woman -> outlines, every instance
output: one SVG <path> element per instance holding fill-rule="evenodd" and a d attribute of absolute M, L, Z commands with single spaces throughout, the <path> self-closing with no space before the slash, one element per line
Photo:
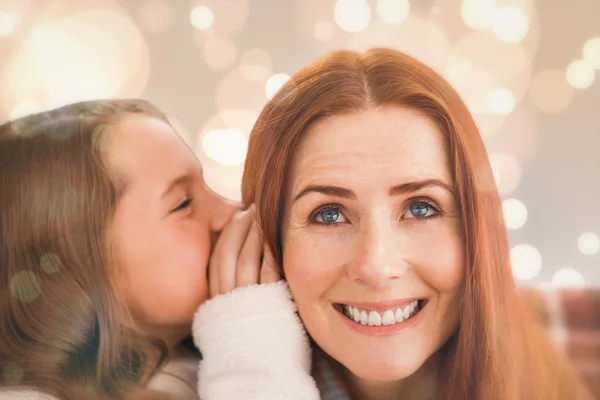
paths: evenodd
<path fill-rule="evenodd" d="M 243 199 L 246 204 L 255 203 L 262 233 L 294 296 L 301 318 L 317 349 L 313 368 L 323 399 L 341 399 L 552 400 L 580 400 L 588 396 L 570 369 L 521 303 L 510 271 L 508 243 L 498 194 L 483 142 L 468 110 L 452 87 L 431 69 L 407 55 L 388 49 L 373 49 L 363 54 L 340 50 L 300 70 L 264 108 L 251 134 L 243 182 Z"/>
<path fill-rule="evenodd" d="M 204 183 L 201 165 L 159 110 L 141 99 L 81 102 L 0 125 L 0 399 L 116 400 L 127 399 L 229 400 L 234 399 L 318 399 L 318 392 L 309 374 L 310 350 L 285 284 L 270 265 L 268 256 L 261 262 L 263 248 L 255 223 L 253 207 L 243 211 L 213 193 Z M 194 341 L 202 352 L 202 360 L 189 339 L 193 324 Z"/>

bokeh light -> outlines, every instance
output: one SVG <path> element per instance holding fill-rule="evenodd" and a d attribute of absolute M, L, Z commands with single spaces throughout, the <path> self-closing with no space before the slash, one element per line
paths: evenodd
<path fill-rule="evenodd" d="M 580 289 L 585 287 L 585 280 L 583 276 L 580 272 L 573 268 L 569 267 L 565 267 L 560 269 L 554 273 L 552 280 L 552 284 L 554 287 L 574 289 Z"/>
<path fill-rule="evenodd" d="M 509 90 L 505 89 L 497 89 L 491 93 L 489 99 L 491 108 L 494 113 L 501 115 L 507 115 L 511 113 L 515 106 L 515 99 L 513 95 Z"/>
<path fill-rule="evenodd" d="M 590 232 L 586 232 L 579 236 L 577 243 L 578 248 L 583 254 L 588 255 L 594 255 L 600 251 L 600 238 L 594 233 Z"/>
<path fill-rule="evenodd" d="M 258 81 L 249 79 L 242 72 L 240 68 L 229 71 L 217 85 L 215 97 L 216 105 L 218 110 L 229 109 L 249 109 L 257 112 L 261 110 L 267 99 L 265 95 L 265 85 L 266 81 L 262 80 Z"/>
<path fill-rule="evenodd" d="M 42 290 L 41 281 L 33 271 L 23 270 L 25 271 L 19 271 L 14 274 L 10 281 L 10 292 L 14 297 L 23 302 L 31 302 L 38 298 Z"/>
<path fill-rule="evenodd" d="M 266 95 L 268 99 L 272 99 L 277 92 L 290 78 L 290 76 L 286 74 L 275 74 L 268 79 L 266 85 L 265 89 L 266 91 Z"/>
<path fill-rule="evenodd" d="M 582 60 L 575 60 L 568 65 L 566 71 L 566 75 L 567 81 L 573 88 L 580 89 L 585 89 L 589 87 L 594 82 L 595 76 L 595 72 L 591 65 L 586 62 Z"/>
<path fill-rule="evenodd" d="M 209 8 L 205 6 L 198 6 L 193 8 L 190 14 L 190 20 L 193 27 L 199 30 L 205 30 L 209 29 L 212 25 L 214 21 L 214 15 L 213 11 Z"/>
<path fill-rule="evenodd" d="M 248 140 L 238 129 L 223 129 L 210 131 L 202 137 L 202 142 L 204 153 L 210 158 L 220 164 L 227 166 L 234 166 L 243 164 L 247 152 Z"/>
<path fill-rule="evenodd" d="M 40 261 L 40 265 L 43 271 L 49 274 L 53 274 L 53 273 L 57 272 L 60 267 L 61 263 L 60 259 L 57 254 L 51 253 L 46 253 L 41 257 Z"/>
<path fill-rule="evenodd" d="M 484 30 L 491 26 L 494 22 L 497 10 L 493 0 L 463 0 L 461 7 L 461 16 L 464 23 L 470 28 L 476 30 Z"/>
<path fill-rule="evenodd" d="M 525 205 L 520 201 L 516 199 L 507 199 L 502 202 L 502 206 L 504 219 L 506 227 L 511 230 L 515 230 L 519 229 L 524 226 L 527 220 L 528 213 Z"/>
<path fill-rule="evenodd" d="M 0 38 L 5 38 L 11 35 L 15 29 L 17 24 L 17 16 L 13 13 L 8 12 L 6 11 L 0 10 Z"/>
<path fill-rule="evenodd" d="M 526 244 L 521 244 L 513 247 L 510 251 L 510 261 L 514 278 L 521 280 L 530 280 L 538 276 L 542 268 L 542 257 L 538 250 L 533 246 Z"/>
<path fill-rule="evenodd" d="M 529 21 L 527 16 L 520 8 L 513 6 L 507 6 L 500 9 L 495 16 L 494 21 L 494 32 L 500 40 L 510 43 L 518 43 L 526 36 L 529 29 Z"/>
<path fill-rule="evenodd" d="M 364 30 L 369 24 L 371 17 L 371 10 L 368 4 L 365 0 L 337 0 L 334 7 L 334 20 L 342 30 L 349 32 L 358 32 Z"/>
<path fill-rule="evenodd" d="M 24 37 L 22 44 L 8 59 L 2 78 L 2 91 L 0 95 L 3 108 L 11 114 L 16 106 L 23 103 L 34 103 L 45 109 L 83 100 L 112 97 L 138 97 L 146 86 L 150 72 L 150 63 L 148 46 L 137 27 L 127 16 L 116 9 L 85 9 L 62 17 L 41 22 Z M 104 28 L 110 26 L 109 30 Z"/>
<path fill-rule="evenodd" d="M 389 24 L 397 24 L 402 22 L 407 19 L 410 12 L 410 4 L 408 0 L 377 0 L 376 11 L 380 19 Z"/>
<path fill-rule="evenodd" d="M 492 153 L 489 157 L 496 181 L 496 182 L 500 195 L 504 196 L 509 194 L 517 188 L 521 180 L 521 169 L 519 163 L 512 155 L 503 153 Z"/>
<path fill-rule="evenodd" d="M 597 70 L 600 70 L 600 37 L 596 37 L 590 39 L 586 41 L 583 47 L 583 60 L 591 67 Z"/>
<path fill-rule="evenodd" d="M 529 95 L 531 101 L 538 110 L 547 113 L 558 113 L 566 109 L 572 101 L 574 96 L 573 88 L 569 85 L 563 71 L 556 69 L 547 69 L 539 72 L 534 76 L 531 82 Z"/>

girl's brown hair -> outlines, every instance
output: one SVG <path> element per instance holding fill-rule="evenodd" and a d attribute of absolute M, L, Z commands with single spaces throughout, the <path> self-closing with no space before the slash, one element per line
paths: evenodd
<path fill-rule="evenodd" d="M 0 378 L 0 390 L 10 387 L 39 390 L 62 399 L 102 399 L 163 398 L 158 394 L 144 389 L 144 385 L 166 356 L 166 346 L 159 341 L 144 337 L 123 325 L 119 317 L 125 308 L 118 300 L 111 280 L 113 264 L 109 234 L 111 217 L 127 183 L 121 177 L 107 169 L 103 157 L 110 129 L 120 118 L 132 113 L 144 114 L 167 121 L 166 117 L 152 105 L 142 100 L 108 100 L 83 102 L 19 119 L 0 126 L 0 371 L 4 371 L 4 381 Z"/>

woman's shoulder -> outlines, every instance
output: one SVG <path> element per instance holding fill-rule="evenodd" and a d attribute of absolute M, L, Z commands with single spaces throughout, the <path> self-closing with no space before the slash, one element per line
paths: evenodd
<path fill-rule="evenodd" d="M 7 388 L 0 388 L 0 400 L 58 400 L 56 397 L 40 392 L 34 389 L 28 388 L 13 388 L 9 387 Z"/>

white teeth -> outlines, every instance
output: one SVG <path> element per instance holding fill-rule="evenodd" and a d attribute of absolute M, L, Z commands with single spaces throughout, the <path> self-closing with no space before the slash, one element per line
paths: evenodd
<path fill-rule="evenodd" d="M 405 305 L 405 306 L 387 310 L 381 312 L 361 310 L 355 307 L 344 305 L 343 308 L 343 312 L 345 316 L 354 321 L 363 325 L 374 326 L 387 326 L 402 322 L 412 317 L 420 310 L 418 300 Z"/>
<path fill-rule="evenodd" d="M 404 307 L 403 312 L 404 318 L 405 320 L 408 319 L 411 313 L 410 305 L 408 305 Z"/>
<path fill-rule="evenodd" d="M 367 311 L 361 311 L 360 316 L 360 323 L 364 325 L 367 325 L 368 321 L 368 316 L 366 312 Z"/>
<path fill-rule="evenodd" d="M 391 310 L 386 310 L 383 315 L 382 318 L 382 324 L 385 325 L 385 326 L 394 324 L 396 322 L 394 314 Z"/>
<path fill-rule="evenodd" d="M 381 326 L 382 320 L 381 316 L 378 312 L 372 311 L 369 314 L 368 321 L 368 325 L 371 326 Z"/>
<path fill-rule="evenodd" d="M 395 319 L 396 323 L 401 322 L 404 320 L 404 317 L 402 308 L 397 308 L 395 314 Z"/>

